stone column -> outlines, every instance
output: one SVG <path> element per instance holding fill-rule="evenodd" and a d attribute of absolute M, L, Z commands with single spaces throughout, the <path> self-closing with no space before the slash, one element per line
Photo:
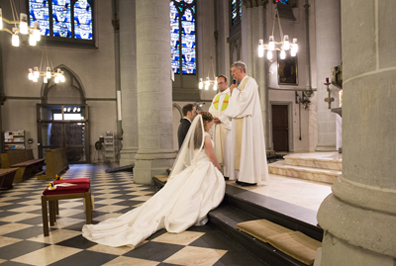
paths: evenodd
<path fill-rule="evenodd" d="M 169 1 L 147 0 L 142 1 L 136 1 L 136 20 L 137 42 L 137 87 L 138 111 L 139 149 L 135 157 L 135 161 L 134 176 L 135 182 L 147 184 L 151 183 L 152 177 L 157 174 L 165 174 L 167 168 L 171 167 L 176 156 L 176 152 L 173 148 L 172 111 L 172 94 L 170 52 L 170 40 Z"/>
<path fill-rule="evenodd" d="M 329 96 L 325 85 L 326 77 L 331 77 L 331 68 L 341 64 L 341 29 L 340 0 L 317 0 L 315 2 L 316 24 L 316 35 L 317 65 L 317 92 L 318 102 L 317 106 L 318 118 L 318 143 L 316 147 L 316 151 L 336 151 L 336 123 L 337 115 L 328 108 L 328 103 L 323 100 Z M 332 103 L 332 108 L 338 107 L 338 89 L 336 89 L 331 85 L 329 86 L 334 89 L 330 95 L 336 100 Z"/>
<path fill-rule="evenodd" d="M 120 166 L 135 164 L 135 156 L 138 149 L 138 127 L 137 78 L 136 55 L 136 33 L 135 0 L 119 0 L 120 34 L 120 66 L 122 101 L 122 118 L 123 140 L 123 146 L 120 155 Z"/>
<path fill-rule="evenodd" d="M 396 58 L 394 26 L 394 14 L 396 10 L 396 1 L 370 1 L 362 3 L 358 0 L 342 1 L 342 34 L 344 95 L 343 104 L 343 174 L 333 186 L 333 193 L 326 198 L 319 209 L 318 216 L 319 224 L 324 230 L 322 266 L 351 265 L 367 266 L 371 265 L 394 266 L 396 261 L 396 165 L 394 161 L 396 156 L 395 120 L 396 114 Z"/>
<path fill-rule="evenodd" d="M 242 43 L 241 60 L 247 64 L 247 74 L 255 79 L 258 84 L 264 131 L 265 144 L 267 148 L 269 147 L 268 102 L 268 97 L 267 74 L 268 72 L 265 66 L 266 57 L 260 58 L 258 56 L 258 44 L 260 39 L 265 40 L 266 7 L 266 3 L 249 2 L 242 8 L 243 12 L 241 24 L 242 38 Z"/>

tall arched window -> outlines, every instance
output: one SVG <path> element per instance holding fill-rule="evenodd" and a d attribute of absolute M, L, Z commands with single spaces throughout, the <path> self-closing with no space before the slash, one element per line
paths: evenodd
<path fill-rule="evenodd" d="M 40 31 L 41 35 L 50 37 L 59 37 L 63 40 L 78 40 L 93 41 L 94 38 L 93 33 L 93 0 L 29 0 L 29 24 L 33 27 L 35 21 L 38 21 L 40 25 Z"/>
<path fill-rule="evenodd" d="M 170 32 L 171 36 L 171 64 L 174 73 L 178 74 L 182 72 L 184 74 L 196 74 L 196 36 L 195 32 L 196 16 L 196 0 L 170 0 L 170 24 L 171 28 Z"/>
<path fill-rule="evenodd" d="M 233 26 L 238 23 L 241 19 L 242 13 L 242 0 L 232 0 L 231 3 L 231 26 Z"/>

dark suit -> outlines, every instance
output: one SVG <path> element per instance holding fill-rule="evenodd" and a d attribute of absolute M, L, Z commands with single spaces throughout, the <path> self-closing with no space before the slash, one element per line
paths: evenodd
<path fill-rule="evenodd" d="M 178 138 L 179 149 L 180 149 L 187 133 L 191 124 L 191 123 L 188 119 L 184 118 L 183 118 L 178 128 L 177 134 Z"/>

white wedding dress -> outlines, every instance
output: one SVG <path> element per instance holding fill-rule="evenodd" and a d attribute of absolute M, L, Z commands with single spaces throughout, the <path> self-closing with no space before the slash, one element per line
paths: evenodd
<path fill-rule="evenodd" d="M 193 158 L 189 164 L 182 163 L 181 171 L 175 175 L 172 174 L 165 186 L 151 198 L 141 206 L 126 213 L 117 218 L 112 218 L 95 225 L 84 225 L 82 231 L 83 236 L 89 240 L 105 245 L 116 247 L 124 245 L 137 245 L 159 229 L 165 228 L 168 232 L 177 233 L 184 231 L 193 225 L 204 225 L 207 221 L 207 213 L 218 206 L 221 202 L 224 196 L 225 190 L 225 183 L 223 175 L 213 164 L 209 159 L 202 143 L 201 149 L 195 149 L 192 154 Z M 209 135 L 206 131 L 203 136 Z"/>

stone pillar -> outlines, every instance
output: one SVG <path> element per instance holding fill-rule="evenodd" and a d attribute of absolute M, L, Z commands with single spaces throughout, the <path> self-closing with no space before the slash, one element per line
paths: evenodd
<path fill-rule="evenodd" d="M 167 168 L 171 167 L 176 156 L 176 152 L 173 148 L 172 111 L 172 95 L 170 51 L 169 1 L 147 0 L 142 1 L 136 1 L 136 20 L 137 42 L 137 87 L 138 111 L 139 149 L 135 157 L 134 179 L 136 183 L 150 184 L 153 176 L 157 174 L 165 174 Z"/>
<path fill-rule="evenodd" d="M 322 266 L 356 265 L 363 266 L 375 265 L 394 266 L 396 261 L 396 173 L 395 154 L 396 140 L 395 136 L 396 128 L 395 120 L 396 114 L 396 51 L 394 47 L 396 40 L 394 32 L 394 14 L 396 10 L 396 1 L 371 1 L 362 3 L 358 0 L 342 1 L 342 34 L 344 95 L 343 104 L 343 174 L 332 187 L 333 193 L 326 198 L 319 209 L 318 216 L 319 224 L 324 230 Z"/>
<path fill-rule="evenodd" d="M 337 115 L 328 108 L 328 103 L 323 100 L 329 96 L 325 85 L 326 77 L 331 78 L 331 68 L 340 64 L 341 64 L 341 29 L 340 0 L 317 0 L 315 2 L 316 24 L 316 35 L 317 65 L 317 92 L 318 102 L 317 106 L 318 118 L 318 143 L 316 147 L 316 151 L 336 151 L 336 123 Z M 338 90 L 331 85 L 329 86 L 334 89 L 330 95 L 336 100 L 332 103 L 332 108 L 338 107 Z"/>
<path fill-rule="evenodd" d="M 119 0 L 120 34 L 120 66 L 122 101 L 122 118 L 123 140 L 123 146 L 120 155 L 120 166 L 135 164 L 135 156 L 138 149 L 138 125 L 137 80 L 136 53 L 136 33 L 135 0 Z"/>
<path fill-rule="evenodd" d="M 262 3 L 260 4 L 252 2 L 246 4 L 246 9 L 243 5 L 243 12 L 241 24 L 242 40 L 241 60 L 247 64 L 247 74 L 255 79 L 258 84 L 264 131 L 265 144 L 267 148 L 269 147 L 268 102 L 268 97 L 267 74 L 268 72 L 265 68 L 266 57 L 260 58 L 258 56 L 258 44 L 260 39 L 266 40 L 265 34 L 266 12 L 266 4 Z"/>

